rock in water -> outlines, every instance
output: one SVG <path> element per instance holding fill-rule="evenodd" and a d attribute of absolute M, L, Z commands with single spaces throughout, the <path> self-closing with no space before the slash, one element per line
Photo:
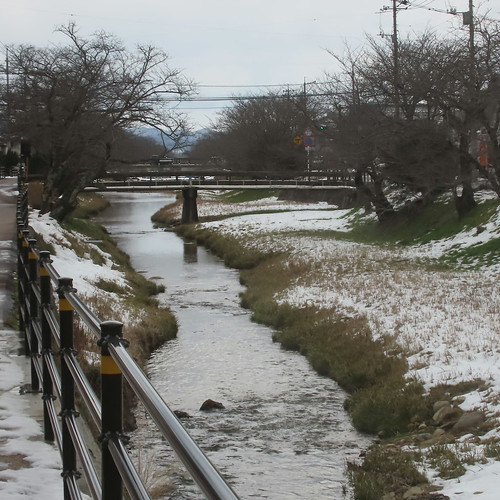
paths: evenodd
<path fill-rule="evenodd" d="M 174 410 L 174 414 L 180 419 L 187 419 L 192 417 L 186 412 L 182 410 Z"/>
<path fill-rule="evenodd" d="M 209 411 L 217 409 L 223 409 L 225 408 L 223 404 L 219 402 L 215 401 L 211 399 L 207 399 L 202 405 L 200 408 L 200 411 Z"/>

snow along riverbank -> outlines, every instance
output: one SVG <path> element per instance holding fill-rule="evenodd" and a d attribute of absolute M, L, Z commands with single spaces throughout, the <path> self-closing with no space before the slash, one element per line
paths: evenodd
<path fill-rule="evenodd" d="M 452 249 L 469 247 L 500 237 L 500 207 L 484 227 L 471 229 L 449 238 L 418 246 L 399 248 L 369 245 L 337 240 L 314 232 L 331 230 L 348 231 L 351 223 L 348 210 L 326 211 L 327 206 L 300 205 L 290 212 L 240 215 L 215 222 L 202 223 L 202 227 L 239 239 L 245 246 L 258 250 L 287 251 L 292 262 L 313 264 L 314 272 L 300 278 L 275 300 L 298 307 L 309 305 L 330 309 L 346 316 L 365 315 L 375 336 L 389 334 L 407 354 L 411 374 L 423 381 L 427 389 L 440 384 L 450 384 L 483 379 L 488 387 L 470 392 L 455 402 L 464 411 L 478 410 L 495 423 L 494 428 L 479 439 L 471 434 L 461 437 L 463 454 L 472 454 L 476 459 L 472 465 L 466 465 L 466 473 L 459 478 L 443 480 L 430 468 L 426 466 L 426 473 L 432 483 L 442 486 L 441 493 L 453 498 L 497 499 L 500 462 L 485 456 L 485 443 L 500 440 L 500 432 L 497 419 L 500 411 L 500 262 L 474 268 L 463 266 L 461 270 L 446 270 L 431 263 Z M 209 201 L 199 203 L 199 216 L 231 212 L 229 207 Z M 265 208 L 263 201 L 248 204 L 247 211 L 255 210 L 255 205 Z M 267 200 L 269 206 L 276 207 L 277 199 Z M 492 197 L 492 193 L 481 193 L 482 200 Z M 286 204 L 282 202 L 280 209 L 287 209 Z M 455 446 L 453 451 L 460 456 L 460 452 Z"/>
<path fill-rule="evenodd" d="M 346 242 L 315 235 L 313 231 L 328 230 L 346 231 L 350 228 L 347 212 L 342 210 L 327 210 L 327 205 L 309 205 L 284 203 L 271 199 L 264 202 L 238 205 L 240 211 L 276 209 L 294 211 L 270 214 L 240 215 L 216 222 L 204 223 L 203 227 L 239 238 L 248 246 L 259 249 L 288 250 L 291 259 L 314 262 L 317 273 L 303 277 L 276 299 L 296 305 L 312 303 L 320 307 L 335 307 L 351 315 L 366 314 L 375 335 L 392 334 L 399 345 L 407 350 L 412 371 L 430 387 L 442 382 L 455 383 L 480 377 L 488 383 L 488 389 L 470 392 L 459 405 L 465 410 L 478 408 L 490 418 L 496 417 L 500 410 L 500 281 L 500 263 L 473 270 L 445 271 L 422 263 L 438 257 L 457 245 L 466 246 L 500 236 L 500 215 L 498 211 L 481 232 L 471 230 L 450 239 L 416 247 L 396 249 Z M 120 281 L 124 278 L 108 262 L 102 267 L 91 263 L 91 259 L 81 258 L 61 246 L 65 236 L 59 226 L 47 216 L 38 217 L 35 213 L 30 222 L 33 228 L 55 246 L 54 264 L 57 269 L 74 277 L 74 285 L 82 297 L 94 292 L 97 280 L 105 273 L 106 279 Z M 498 498 L 497 484 L 500 473 L 500 462 L 485 458 L 467 467 L 467 472 L 458 479 L 446 480 L 435 477 L 433 470 L 426 470 L 433 482 L 443 487 L 442 493 L 453 499 L 477 498 L 492 500 Z M 199 213 L 204 215 L 234 212 L 233 207 L 211 201 L 206 203 L 200 200 Z M 461 441 L 469 441 L 480 457 L 486 439 L 500 439 L 499 428 L 496 424 L 494 429 L 478 440 L 465 435 Z M 21 471 L 9 471 L 10 477 L 21 479 Z"/>

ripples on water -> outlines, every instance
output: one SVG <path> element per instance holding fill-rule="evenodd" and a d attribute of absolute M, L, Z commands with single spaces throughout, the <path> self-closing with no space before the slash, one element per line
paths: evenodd
<path fill-rule="evenodd" d="M 148 372 L 153 384 L 172 410 L 183 410 L 192 417 L 181 421 L 241 498 L 303 499 L 342 498 L 346 460 L 354 460 L 368 441 L 354 431 L 343 410 L 344 392 L 332 381 L 316 374 L 301 355 L 283 350 L 271 340 L 272 330 L 251 322 L 249 313 L 239 307 L 239 294 L 243 289 L 239 283 L 237 272 L 226 268 L 219 259 L 192 244 L 185 244 L 172 233 L 153 229 L 149 219 L 154 212 L 170 201 L 164 195 L 109 194 L 113 206 L 99 218 L 117 240 L 120 247 L 131 256 L 133 266 L 166 286 L 166 292 L 159 297 L 175 312 L 179 322 L 179 336 L 154 353 L 148 365 Z M 142 460 L 154 461 L 154 468 L 169 474 L 174 488 L 166 498 L 202 498 L 201 494 L 168 447 L 159 437 L 149 419 L 140 411 L 138 417 L 139 427 L 132 439 L 141 450 Z M 199 412 L 200 405 L 209 398 L 222 402 L 226 409 L 210 412 Z"/>

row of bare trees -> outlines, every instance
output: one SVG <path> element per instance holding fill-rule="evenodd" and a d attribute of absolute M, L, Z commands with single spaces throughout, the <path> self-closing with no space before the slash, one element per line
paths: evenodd
<path fill-rule="evenodd" d="M 66 38 L 68 44 L 43 48 L 25 46 L 9 47 L 10 71 L 10 84 L 1 95 L 6 105 L 3 132 L 4 138 L 24 139 L 30 143 L 32 157 L 45 166 L 47 173 L 44 189 L 44 201 L 46 208 L 57 218 L 62 219 L 74 208 L 78 194 L 88 182 L 100 176 L 110 161 L 120 161 L 126 156 L 130 161 L 131 149 L 148 157 L 154 152 L 153 145 L 131 133 L 138 126 L 154 128 L 173 141 L 174 147 L 185 137 L 186 121 L 184 116 L 174 113 L 168 106 L 164 97 L 174 95 L 180 98 L 192 92 L 192 84 L 177 70 L 170 67 L 166 53 L 151 46 L 140 46 L 133 52 L 128 51 L 119 40 L 101 31 L 89 38 L 81 37 L 74 23 L 58 29 Z"/>
<path fill-rule="evenodd" d="M 358 190 L 368 197 L 380 220 L 391 218 L 398 210 L 428 203 L 444 190 L 452 190 L 459 215 L 463 216 L 475 206 L 474 192 L 479 182 L 486 182 L 500 197 L 500 23 L 475 16 L 472 31 L 457 29 L 453 35 L 441 37 L 429 32 L 399 40 L 396 66 L 395 48 L 390 40 L 368 38 L 366 46 L 359 50 L 347 49 L 343 55 L 331 54 L 339 71 L 328 75 L 323 83 L 299 94 L 285 89 L 267 95 L 236 98 L 233 106 L 222 112 L 214 130 L 196 145 L 191 156 L 225 162 L 233 170 L 282 170 L 297 172 L 305 170 L 304 130 L 311 129 L 314 135 L 313 165 L 324 160 L 323 167 L 346 170 L 354 174 Z M 184 116 L 174 113 L 167 103 L 172 94 L 181 99 L 193 92 L 193 86 L 179 71 L 171 68 L 166 54 L 152 46 L 144 46 L 131 53 L 115 38 L 105 33 L 98 33 L 89 38 L 82 38 L 74 24 L 59 29 L 67 39 L 68 45 L 43 48 L 23 46 L 9 48 L 11 85 L 2 93 L 6 106 L 3 135 L 27 140 L 32 148 L 32 158 L 45 165 L 47 172 L 44 197 L 46 207 L 60 220 L 73 209 L 77 195 L 88 182 L 100 176 L 110 162 L 129 161 L 137 155 L 157 154 L 152 145 L 130 133 L 139 125 L 157 129 L 177 147 L 186 138 L 187 125 Z M 479 155 L 478 149 L 488 149 L 488 154 Z"/>
<path fill-rule="evenodd" d="M 330 158 L 323 166 L 346 169 L 355 174 L 357 188 L 369 199 L 381 221 L 391 218 L 397 211 L 427 204 L 445 190 L 452 190 L 458 214 L 463 217 L 475 206 L 474 191 L 478 185 L 487 183 L 500 197 L 500 23 L 485 18 L 474 20 L 474 43 L 471 47 L 469 31 L 457 29 L 454 35 L 444 37 L 428 32 L 399 41 L 397 78 L 393 44 L 389 39 L 378 40 L 368 37 L 366 46 L 359 50 L 347 49 L 342 56 L 332 54 L 340 70 L 327 76 L 324 83 L 308 94 L 292 95 L 284 90 L 264 97 L 238 100 L 233 107 L 222 112 L 215 131 L 196 147 L 192 155 L 225 157 L 232 168 L 255 169 L 304 169 L 305 161 L 304 147 L 295 145 L 293 139 L 307 128 L 313 128 L 315 136 L 315 158 Z M 479 148 L 488 149 L 488 154 L 479 155 Z"/>

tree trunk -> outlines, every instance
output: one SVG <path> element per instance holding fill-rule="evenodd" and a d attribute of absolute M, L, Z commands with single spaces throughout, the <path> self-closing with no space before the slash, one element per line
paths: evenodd
<path fill-rule="evenodd" d="M 472 175 L 473 171 L 469 154 L 469 139 L 467 133 L 461 133 L 460 138 L 460 175 L 462 191 L 460 196 L 455 188 L 454 192 L 455 206 L 460 219 L 468 214 L 477 205 L 474 196 L 474 191 L 472 185 Z"/>
<path fill-rule="evenodd" d="M 93 179 L 92 172 L 80 172 L 72 170 L 65 165 L 61 165 L 57 168 L 52 168 L 44 184 L 44 192 L 43 197 L 44 201 L 42 211 L 49 212 L 52 217 L 59 221 L 63 220 L 76 208 L 78 201 L 77 196 L 86 187 L 88 179 Z"/>
<path fill-rule="evenodd" d="M 356 187 L 359 192 L 366 196 L 373 206 L 379 222 L 384 222 L 391 218 L 395 215 L 395 211 L 383 192 L 382 185 L 382 179 L 376 176 L 372 175 L 373 183 L 373 191 L 365 183 L 363 179 L 363 174 L 367 169 L 357 169 L 356 172 L 354 182 Z"/>

